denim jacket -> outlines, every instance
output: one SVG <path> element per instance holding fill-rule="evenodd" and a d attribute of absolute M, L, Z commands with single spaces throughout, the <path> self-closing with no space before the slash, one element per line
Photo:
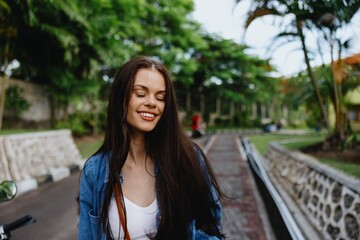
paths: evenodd
<path fill-rule="evenodd" d="M 106 240 L 105 234 L 102 230 L 100 213 L 105 193 L 105 188 L 109 175 L 109 167 L 106 154 L 100 153 L 91 157 L 86 161 L 82 171 L 80 182 L 80 195 L 79 193 L 80 208 L 78 228 L 78 240 Z M 189 226 L 189 231 L 191 234 L 190 240 L 219 240 L 218 237 L 208 235 L 201 230 L 196 229 L 195 218 Z M 221 205 L 213 186 L 211 186 L 212 195 L 216 202 L 216 209 L 214 209 L 214 215 L 216 213 L 219 230 L 221 227 L 221 218 L 222 212 Z M 199 152 L 198 152 L 199 161 L 203 169 L 207 172 L 207 169 L 203 158 Z M 157 212 L 157 225 L 159 227 L 160 211 Z M 122 175 L 120 175 L 120 180 L 122 183 Z M 155 164 L 155 174 L 157 172 Z"/>

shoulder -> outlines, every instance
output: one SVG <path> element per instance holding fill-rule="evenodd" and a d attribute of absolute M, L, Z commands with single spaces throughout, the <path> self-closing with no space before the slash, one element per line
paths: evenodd
<path fill-rule="evenodd" d="M 195 143 L 193 143 L 194 145 L 194 150 L 196 154 L 197 159 L 199 163 L 202 168 L 206 168 L 206 156 L 204 152 L 203 151 L 200 146 Z"/>
<path fill-rule="evenodd" d="M 103 169 L 105 170 L 106 166 L 105 168 L 106 162 L 104 161 L 105 159 L 105 155 L 107 154 L 102 153 L 98 153 L 92 156 L 87 159 L 82 170 L 82 174 L 86 177 L 89 178 L 93 178 L 99 174 L 97 173 Z"/>

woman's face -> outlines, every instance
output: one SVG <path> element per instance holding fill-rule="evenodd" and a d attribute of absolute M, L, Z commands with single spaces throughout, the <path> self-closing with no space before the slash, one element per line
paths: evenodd
<path fill-rule="evenodd" d="M 164 110 L 165 104 L 165 98 L 166 90 L 164 77 L 155 69 L 140 69 L 135 76 L 133 89 L 132 94 L 130 98 L 128 110 L 127 119 L 128 124 L 132 126 L 136 130 L 143 132 L 148 132 L 153 130 L 160 119 Z"/>

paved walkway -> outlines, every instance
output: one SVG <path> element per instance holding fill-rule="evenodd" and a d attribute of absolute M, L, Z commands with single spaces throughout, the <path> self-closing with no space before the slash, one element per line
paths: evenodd
<path fill-rule="evenodd" d="M 259 195 L 256 189 L 254 180 L 252 176 L 247 162 L 243 158 L 239 147 L 240 143 L 238 134 L 217 134 L 212 136 L 205 136 L 200 139 L 194 140 L 202 146 L 208 157 L 213 167 L 219 181 L 225 193 L 232 197 L 237 197 L 232 200 L 226 200 L 223 204 L 223 230 L 226 235 L 226 239 L 247 240 L 270 240 L 274 239 L 270 230 L 267 216 Z"/>

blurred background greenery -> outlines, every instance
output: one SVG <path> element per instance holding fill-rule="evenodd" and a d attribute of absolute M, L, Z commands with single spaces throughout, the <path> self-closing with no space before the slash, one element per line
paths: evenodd
<path fill-rule="evenodd" d="M 263 128 L 271 123 L 279 128 L 309 128 L 327 133 L 324 141 L 341 149 L 358 145 L 357 132 L 360 124 L 360 101 L 357 96 L 348 96 L 359 88 L 359 58 L 356 54 L 348 59 L 343 55 L 350 51 L 354 41 L 345 31 L 360 7 L 360 1 L 327 1 L 254 0 L 244 22 L 246 30 L 255 20 L 268 16 L 282 17 L 288 20 L 283 22 L 274 21 L 282 30 L 272 41 L 269 53 L 286 44 L 299 43 L 300 48 L 295 50 L 303 53 L 306 70 L 290 76 L 280 76 L 275 67 L 270 64 L 270 59 L 248 54 L 249 46 L 209 33 L 193 18 L 194 4 L 192 0 L 167 1 L 163 0 L 93 0 L 89 1 L 77 0 L 0 0 L 0 62 L 1 66 L 0 103 L 0 129 L 7 131 L 19 129 L 51 129 L 70 128 L 75 136 L 101 135 L 104 125 L 108 89 L 119 66 L 134 56 L 147 55 L 165 63 L 173 77 L 185 130 L 189 125 L 193 112 L 201 112 L 209 129 L 226 128 Z M 35 110 L 44 114 L 45 108 L 34 107 L 40 100 L 28 97 L 29 87 L 18 82 L 32 84 L 33 88 L 42 90 L 48 102 L 48 116 L 40 121 L 32 119 Z M 331 54 L 331 62 L 316 66 L 312 63 L 313 56 Z M 311 36 L 316 38 L 317 46 L 309 46 L 307 39 Z M 242 1 L 234 0 L 234 4 Z"/>

